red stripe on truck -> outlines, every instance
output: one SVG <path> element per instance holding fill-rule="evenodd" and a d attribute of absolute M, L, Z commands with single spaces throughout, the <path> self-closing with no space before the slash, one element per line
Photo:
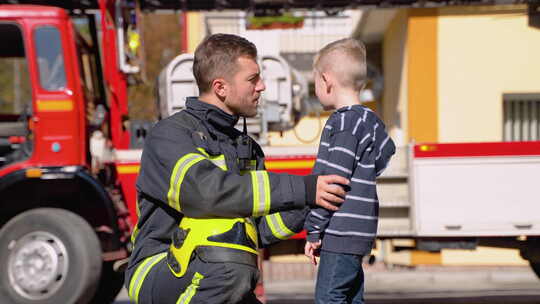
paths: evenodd
<path fill-rule="evenodd" d="M 428 143 L 418 144 L 414 146 L 414 157 L 417 158 L 454 157 L 477 157 L 498 156 L 502 157 L 507 156 L 540 156 L 540 141 L 532 141 L 528 142 L 498 142 L 476 143 L 446 143 L 442 144 L 432 143 Z"/>

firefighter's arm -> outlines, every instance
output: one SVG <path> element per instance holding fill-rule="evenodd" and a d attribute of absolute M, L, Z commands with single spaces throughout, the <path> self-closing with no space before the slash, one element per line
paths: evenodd
<path fill-rule="evenodd" d="M 273 174 L 263 170 L 253 171 L 243 175 L 239 175 L 228 171 L 218 162 L 219 156 L 212 158 L 201 151 L 195 144 L 190 131 L 180 126 L 168 125 L 158 125 L 152 131 L 145 144 L 145 152 L 150 159 L 156 159 L 154 167 L 158 168 L 159 174 L 140 173 L 149 175 L 146 179 L 163 181 L 158 192 L 163 193 L 160 198 L 172 208 L 189 217 L 201 218 L 210 217 L 224 217 L 231 218 L 252 216 L 257 217 L 284 210 L 301 209 L 306 205 L 305 177 L 283 174 Z"/>
<path fill-rule="evenodd" d="M 304 221 L 305 218 L 310 209 L 306 206 L 304 209 L 278 212 L 280 213 L 273 213 L 260 218 L 257 223 L 259 235 L 260 246 L 265 247 L 276 242 L 287 239 L 298 233 L 302 230 Z"/>

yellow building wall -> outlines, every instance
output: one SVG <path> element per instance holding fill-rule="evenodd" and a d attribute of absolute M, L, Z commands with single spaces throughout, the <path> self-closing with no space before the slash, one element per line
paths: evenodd
<path fill-rule="evenodd" d="M 504 6 L 502 7 L 475 7 L 443 8 L 439 9 L 438 28 L 438 113 L 439 142 L 481 142 L 502 140 L 503 109 L 502 98 L 503 93 L 517 93 L 540 92 L 540 30 L 528 26 L 526 6 Z"/>
<path fill-rule="evenodd" d="M 408 138 L 417 142 L 434 142 L 438 141 L 438 83 L 437 48 L 438 50 L 437 37 L 438 26 L 437 17 L 437 9 L 410 9 L 407 27 L 408 29 L 407 41 L 408 89 Z"/>
<path fill-rule="evenodd" d="M 528 27 L 526 6 L 486 6 L 431 9 L 400 9 L 385 31 L 383 43 L 383 66 L 385 81 L 383 100 L 384 117 L 390 132 L 401 123 L 404 143 L 411 141 L 466 142 L 500 141 L 502 137 L 502 94 L 507 93 L 527 93 L 540 91 L 540 30 Z M 394 252 L 388 251 L 384 254 L 386 262 L 400 264 L 484 265 L 528 265 L 521 257 L 518 250 L 480 247 L 476 250 L 443 250 L 440 254 L 430 255 L 411 251 Z"/>
<path fill-rule="evenodd" d="M 186 14 L 188 34 L 187 49 L 186 47 L 188 53 L 194 53 L 196 48 L 203 39 L 204 39 L 205 35 L 204 15 L 200 12 L 187 12 Z"/>

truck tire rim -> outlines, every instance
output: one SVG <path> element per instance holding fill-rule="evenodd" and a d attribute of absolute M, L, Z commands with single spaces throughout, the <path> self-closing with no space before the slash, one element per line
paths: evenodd
<path fill-rule="evenodd" d="M 50 233 L 42 231 L 36 231 L 25 235 L 18 240 L 13 240 L 9 247 L 10 251 L 8 262 L 8 272 L 10 284 L 20 296 L 33 300 L 42 300 L 51 297 L 60 287 L 63 283 L 67 275 L 68 267 L 68 256 L 67 251 L 63 243 L 56 237 Z"/>

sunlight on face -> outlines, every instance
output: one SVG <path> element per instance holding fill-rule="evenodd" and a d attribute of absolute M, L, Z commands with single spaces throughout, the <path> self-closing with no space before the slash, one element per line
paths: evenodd
<path fill-rule="evenodd" d="M 228 93 L 225 100 L 225 105 L 233 114 L 248 117 L 254 117 L 257 113 L 257 108 L 262 91 L 266 88 L 260 74 L 260 68 L 256 61 L 250 57 L 242 56 L 237 59 L 237 73 L 232 77 L 228 83 L 229 87 Z"/>

